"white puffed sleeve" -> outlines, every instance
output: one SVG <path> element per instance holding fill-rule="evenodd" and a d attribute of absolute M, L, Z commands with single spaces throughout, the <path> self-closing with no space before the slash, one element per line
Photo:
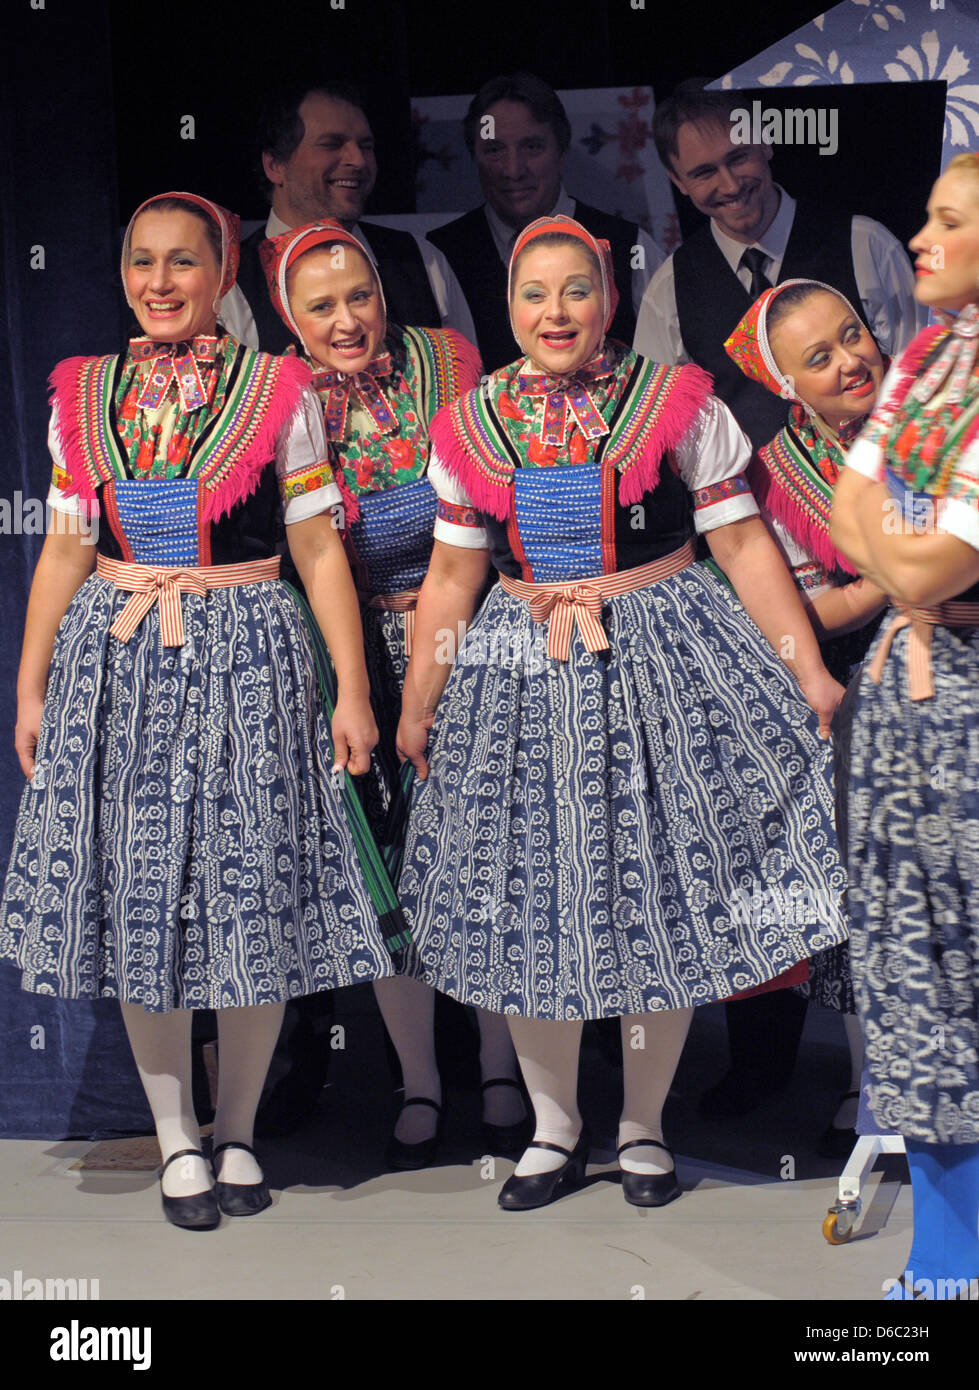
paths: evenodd
<path fill-rule="evenodd" d="M 744 473 L 751 458 L 752 447 L 727 406 L 716 397 L 709 396 L 674 451 L 679 473 L 693 496 L 695 529 L 699 532 L 706 532 L 740 519 L 758 514 L 758 506 Z"/>
<path fill-rule="evenodd" d="M 481 515 L 459 483 L 452 477 L 438 459 L 437 454 L 433 448 L 430 458 L 427 475 L 438 498 L 437 511 L 433 534 L 435 539 L 462 548 L 482 549 L 488 547 L 489 541 Z"/>
<path fill-rule="evenodd" d="M 286 524 L 296 523 L 342 504 L 342 495 L 334 480 L 334 474 L 328 458 L 329 451 L 324 426 L 322 405 L 311 388 L 305 387 L 295 411 L 280 433 L 276 447 L 276 470 L 280 487 Z"/>
<path fill-rule="evenodd" d="M 954 536 L 979 550 L 979 439 L 974 439 L 957 460 L 948 487 L 948 496 L 940 501 L 937 513 L 936 524 L 938 530 Z"/>

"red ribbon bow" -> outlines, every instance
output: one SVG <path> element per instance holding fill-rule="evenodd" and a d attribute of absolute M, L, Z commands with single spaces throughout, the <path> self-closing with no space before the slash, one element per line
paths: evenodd
<path fill-rule="evenodd" d="M 320 369 L 313 372 L 313 384 L 324 400 L 325 421 L 328 438 L 334 442 L 343 442 L 350 392 L 354 391 L 382 434 L 390 433 L 398 428 L 397 418 L 377 380 L 389 377 L 394 369 L 390 353 L 383 353 L 374 357 L 364 370 L 351 376 L 332 369 Z"/>
<path fill-rule="evenodd" d="M 545 445 L 565 446 L 572 419 L 576 421 L 583 436 L 589 439 L 596 439 L 608 433 L 609 429 L 588 389 L 588 385 L 610 376 L 615 367 L 609 354 L 603 354 L 579 368 L 571 377 L 566 377 L 529 373 L 519 373 L 518 389 L 528 396 L 545 396 L 546 400 L 539 441 Z"/>
<path fill-rule="evenodd" d="M 218 338 L 210 335 L 198 335 L 191 341 L 171 344 L 149 340 L 135 340 L 131 345 L 131 353 L 139 360 L 157 359 L 137 400 L 139 408 L 156 409 L 161 405 L 171 382 L 175 376 L 182 408 L 189 412 L 206 405 L 207 398 L 198 363 L 210 367 L 216 361 Z"/>

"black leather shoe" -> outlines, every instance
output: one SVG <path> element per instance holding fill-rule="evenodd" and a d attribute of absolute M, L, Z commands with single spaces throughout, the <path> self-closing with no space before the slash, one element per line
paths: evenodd
<path fill-rule="evenodd" d="M 392 1134 L 385 1152 L 385 1161 L 388 1167 L 403 1171 L 412 1171 L 426 1168 L 433 1163 L 441 1134 L 442 1114 L 441 1105 L 429 1098 L 415 1097 L 403 1101 L 402 1110 L 411 1105 L 425 1105 L 434 1109 L 439 1117 L 435 1132 L 430 1138 L 414 1143 L 407 1143 L 398 1139 Z"/>
<path fill-rule="evenodd" d="M 201 1149 L 185 1148 L 172 1153 L 162 1165 L 158 1174 L 161 1184 L 161 1197 L 164 1214 L 170 1223 L 185 1229 L 196 1230 L 212 1230 L 220 1224 L 220 1211 L 214 1189 L 186 1196 L 169 1197 L 162 1192 L 162 1180 L 167 1168 L 177 1159 L 187 1156 L 196 1156 L 205 1159 Z"/>
<path fill-rule="evenodd" d="M 214 1190 L 220 1211 L 229 1216 L 249 1216 L 262 1211 L 272 1204 L 272 1198 L 264 1178 L 257 1183 L 249 1184 L 226 1183 L 216 1179 Z M 245 1143 L 229 1141 L 214 1148 L 212 1152 L 212 1163 L 217 1178 L 217 1168 L 215 1161 L 222 1152 L 231 1148 L 242 1149 L 258 1160 L 253 1149 Z"/>
<path fill-rule="evenodd" d="M 498 1156 L 513 1156 L 524 1151 L 527 1146 L 530 1130 L 530 1116 L 527 1112 L 519 1122 L 508 1125 L 498 1125 L 483 1121 L 481 1125 L 481 1132 L 485 1153 Z M 523 1088 L 518 1080 L 502 1077 L 489 1079 L 483 1082 L 481 1088 L 482 1093 L 492 1086 L 506 1086 L 517 1090 L 523 1097 Z"/>
<path fill-rule="evenodd" d="M 817 1151 L 821 1157 L 836 1159 L 848 1157 L 855 1145 L 858 1137 L 855 1128 L 840 1128 L 831 1123 L 822 1134 L 817 1144 Z M 859 1090 L 849 1091 L 841 1096 L 839 1104 L 846 1100 L 858 1098 L 860 1094 Z"/>
<path fill-rule="evenodd" d="M 675 1171 L 662 1174 L 643 1174 L 622 1169 L 620 1163 L 623 1193 L 627 1202 L 633 1205 L 645 1207 L 656 1207 L 665 1205 L 682 1195 Z M 672 1151 L 664 1144 L 651 1139 L 636 1139 L 621 1145 L 616 1152 L 619 1158 L 628 1149 L 644 1145 L 662 1148 L 673 1159 Z"/>
<path fill-rule="evenodd" d="M 543 1173 L 524 1176 L 511 1175 L 503 1185 L 498 1198 L 499 1206 L 506 1210 L 528 1210 L 544 1206 L 579 1188 L 583 1184 L 589 1148 L 589 1138 L 583 1129 L 573 1151 L 546 1141 L 532 1141 L 529 1146 L 565 1154 L 567 1160 L 563 1165 Z"/>

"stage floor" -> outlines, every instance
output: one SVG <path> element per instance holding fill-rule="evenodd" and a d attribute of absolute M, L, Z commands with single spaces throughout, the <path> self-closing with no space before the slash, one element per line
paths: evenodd
<path fill-rule="evenodd" d="M 152 1173 L 78 1171 L 73 1166 L 92 1143 L 0 1140 L 0 1277 L 98 1279 L 100 1299 L 326 1299 L 847 1300 L 879 1302 L 882 1283 L 903 1269 L 910 1239 L 911 1189 L 900 1181 L 903 1159 L 890 1160 L 886 1176 L 874 1175 L 865 1194 L 865 1230 L 846 1246 L 830 1247 L 820 1229 L 844 1163 L 817 1158 L 814 1143 L 831 1116 L 847 1075 L 843 1029 L 837 1016 L 810 1009 L 794 1084 L 746 1118 L 710 1122 L 697 1114 L 696 1098 L 724 1067 L 723 1011 L 718 1005 L 698 1011 L 667 1113 L 667 1136 L 676 1149 L 683 1196 L 664 1209 L 641 1211 L 623 1202 L 612 1147 L 620 1081 L 616 1070 L 593 1044 L 583 1050 L 581 1099 L 594 1137 L 587 1187 L 547 1208 L 526 1214 L 501 1212 L 495 1196 L 513 1164 L 497 1158 L 494 1172 L 480 1159 L 476 1093 L 450 1082 L 446 1139 L 436 1167 L 414 1174 L 384 1173 L 380 1156 L 395 1108 L 376 1016 L 365 992 L 349 991 L 338 1016 L 358 1044 L 336 1053 L 316 1111 L 295 1135 L 259 1145 L 275 1204 L 258 1218 L 229 1220 L 209 1234 L 179 1231 L 164 1221 Z"/>

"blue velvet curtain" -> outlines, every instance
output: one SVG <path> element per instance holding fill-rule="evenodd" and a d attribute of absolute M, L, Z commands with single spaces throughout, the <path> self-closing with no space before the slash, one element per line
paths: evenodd
<path fill-rule="evenodd" d="M 118 350 L 122 334 L 115 253 L 119 227 L 107 0 L 32 9 L 26 2 L 5 14 L 0 93 L 0 128 L 3 132 L 0 215 L 5 333 L 0 348 L 0 421 L 6 447 L 0 463 L 0 560 L 3 578 L 0 638 L 0 868 L 6 869 L 17 806 L 24 780 L 13 752 L 16 672 L 30 581 L 43 536 L 16 533 L 27 499 L 45 499 L 51 470 L 45 444 L 47 424 L 46 377 L 62 357 Z M 147 1129 L 150 1119 L 116 1004 L 62 1001 L 20 991 L 18 974 L 7 964 L 0 966 L 0 1137 L 94 1136 Z"/>

